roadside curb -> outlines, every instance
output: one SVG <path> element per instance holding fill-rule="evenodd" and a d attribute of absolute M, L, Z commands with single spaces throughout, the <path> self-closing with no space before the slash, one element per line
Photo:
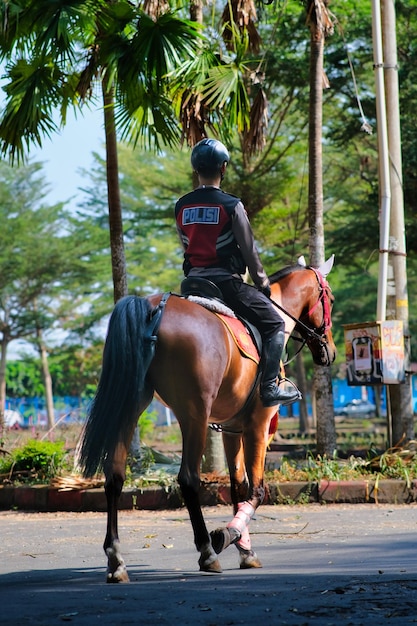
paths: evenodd
<path fill-rule="evenodd" d="M 390 479 L 386 480 L 298 482 L 267 483 L 264 505 L 317 503 L 322 504 L 362 503 L 375 504 L 411 504 L 417 502 L 417 480 L 408 485 L 405 481 Z M 50 512 L 69 512 L 106 511 L 107 507 L 104 487 L 88 489 L 64 490 L 40 485 L 27 487 L 0 486 L 0 510 L 12 510 Z M 180 492 L 178 487 L 165 488 L 161 487 L 155 488 L 125 488 L 122 493 L 119 509 L 124 510 L 140 509 L 145 510 L 174 509 L 184 507 Z M 228 485 L 213 482 L 202 484 L 200 491 L 200 501 L 203 506 L 214 506 L 220 504 L 231 504 L 230 489 Z"/>

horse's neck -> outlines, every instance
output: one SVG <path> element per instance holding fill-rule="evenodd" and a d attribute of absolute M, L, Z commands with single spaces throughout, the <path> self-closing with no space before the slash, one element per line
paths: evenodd
<path fill-rule="evenodd" d="M 298 319 L 301 313 L 303 307 L 303 303 L 293 297 L 290 299 L 288 294 L 286 298 L 286 290 L 281 288 L 281 284 L 277 283 L 272 286 L 272 299 L 279 305 L 278 310 L 285 323 L 286 338 L 287 340 L 294 329 L 296 322 L 291 316 Z M 289 315 L 285 315 L 287 311 Z"/>

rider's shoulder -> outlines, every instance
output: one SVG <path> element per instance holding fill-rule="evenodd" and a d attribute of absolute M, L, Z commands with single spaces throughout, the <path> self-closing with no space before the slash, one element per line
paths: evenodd
<path fill-rule="evenodd" d="M 233 194 L 222 189 L 218 190 L 220 191 L 224 194 L 237 201 L 241 201 L 239 197 L 234 194 Z"/>
<path fill-rule="evenodd" d="M 177 201 L 176 204 L 180 203 L 185 199 L 193 195 L 195 190 L 191 190 L 193 191 L 188 192 L 180 197 Z"/>

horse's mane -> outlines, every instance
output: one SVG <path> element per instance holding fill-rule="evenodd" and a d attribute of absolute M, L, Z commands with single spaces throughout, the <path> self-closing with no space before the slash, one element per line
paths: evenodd
<path fill-rule="evenodd" d="M 307 266 L 299 264 L 294 264 L 296 265 L 286 266 L 279 270 L 270 276 L 269 275 L 269 279 L 271 284 L 277 282 L 283 278 L 294 272 L 305 270 Z"/>

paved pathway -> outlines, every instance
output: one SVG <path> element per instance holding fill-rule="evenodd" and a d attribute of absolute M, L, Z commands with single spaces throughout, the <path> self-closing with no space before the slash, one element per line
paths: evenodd
<path fill-rule="evenodd" d="M 123 554 L 131 577 L 130 585 L 105 585 L 105 559 L 102 546 L 105 530 L 105 513 L 30 513 L 0 512 L 0 593 L 1 603 L 0 620 L 2 624 L 21 626 L 28 624 L 47 626 L 69 622 L 75 625 L 207 626 L 254 625 L 340 626 L 417 624 L 417 505 L 392 505 L 262 506 L 251 527 L 254 547 L 263 563 L 263 569 L 246 571 L 238 569 L 237 551 L 232 546 L 220 556 L 223 574 L 200 574 L 189 521 L 184 509 L 169 511 L 124 511 L 120 513 L 120 534 Z M 230 507 L 218 506 L 204 509 L 208 525 L 212 529 L 230 520 Z"/>

